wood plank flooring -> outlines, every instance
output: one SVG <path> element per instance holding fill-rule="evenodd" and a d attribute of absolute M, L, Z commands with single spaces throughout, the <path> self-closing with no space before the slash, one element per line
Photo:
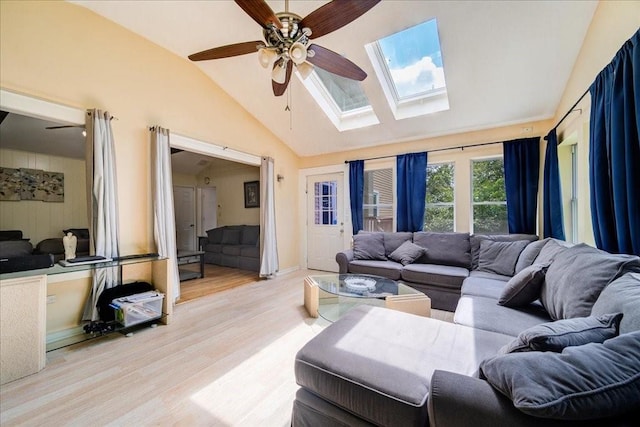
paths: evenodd
<path fill-rule="evenodd" d="M 180 293 L 180 299 L 176 302 L 179 304 L 198 298 L 257 281 L 260 278 L 258 272 L 244 270 L 208 264 L 204 265 L 204 278 L 188 280 L 181 282 Z M 180 267 L 180 269 L 187 269 L 195 271 L 199 271 L 199 265 L 188 264 Z"/>
<path fill-rule="evenodd" d="M 4 385 L 0 388 L 0 425 L 5 426 L 99 426 L 144 426 L 149 425 L 172 426 L 288 426 L 296 387 L 293 370 L 296 351 L 328 324 L 325 320 L 309 318 L 303 306 L 303 277 L 316 272 L 302 270 L 270 280 L 260 280 L 175 306 L 172 325 L 141 329 L 129 338 L 115 334 L 74 346 L 47 353 L 47 367 L 39 373 Z M 447 317 L 444 312 L 433 311 L 433 317 Z"/>

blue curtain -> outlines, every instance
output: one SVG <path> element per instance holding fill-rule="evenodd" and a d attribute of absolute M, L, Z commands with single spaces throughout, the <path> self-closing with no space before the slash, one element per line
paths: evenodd
<path fill-rule="evenodd" d="M 561 186 L 558 162 L 557 139 L 556 129 L 554 127 L 547 136 L 547 142 L 544 166 L 543 199 L 543 238 L 551 237 L 565 241 L 563 210 Z"/>
<path fill-rule="evenodd" d="M 601 71 L 590 88 L 591 99 L 589 168 L 592 220 L 594 235 L 597 247 L 613 253 L 624 253 L 640 255 L 640 58 L 640 30 L 623 45 L 610 64 Z"/>
<path fill-rule="evenodd" d="M 539 150 L 539 137 L 503 142 L 505 182 L 507 205 L 507 214 L 509 233 L 517 233 L 536 234 L 536 221 L 540 155 Z"/>
<path fill-rule="evenodd" d="M 359 231 L 363 229 L 363 205 L 364 183 L 364 160 L 349 161 L 349 176 L 350 198 L 351 215 L 353 231 L 353 235 L 356 235 Z"/>
<path fill-rule="evenodd" d="M 427 156 L 426 152 L 401 155 L 397 156 L 397 231 L 419 231 L 423 229 L 426 191 L 426 178 Z"/>

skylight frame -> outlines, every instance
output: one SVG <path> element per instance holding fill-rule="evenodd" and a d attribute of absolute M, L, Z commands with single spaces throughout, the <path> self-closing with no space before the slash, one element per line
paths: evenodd
<path fill-rule="evenodd" d="M 448 92 L 445 77 L 445 86 L 440 88 L 432 89 L 402 97 L 399 94 L 389 68 L 379 40 L 377 40 L 365 45 L 365 48 L 373 67 L 384 94 L 396 120 L 420 116 L 448 110 L 449 109 Z M 394 33 L 397 34 L 428 22 L 435 20 L 436 30 L 437 28 L 437 18 L 432 18 L 407 29 Z M 441 56 L 443 50 L 438 40 Z M 383 39 L 392 35 L 391 34 L 382 38 Z"/>
<path fill-rule="evenodd" d="M 335 127 L 339 132 L 375 125 L 380 123 L 367 97 L 368 105 L 343 112 L 333 97 L 320 78 L 314 70 L 305 80 L 296 70 L 296 75 Z"/>

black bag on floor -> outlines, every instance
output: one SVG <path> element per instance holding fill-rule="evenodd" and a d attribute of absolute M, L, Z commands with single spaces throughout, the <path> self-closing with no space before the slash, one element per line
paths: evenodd
<path fill-rule="evenodd" d="M 127 284 L 120 285 L 104 290 L 99 297 L 96 306 L 101 320 L 106 322 L 115 320 L 115 314 L 114 310 L 110 305 L 113 299 L 132 295 L 154 290 L 154 287 L 149 283 L 140 281 Z"/>

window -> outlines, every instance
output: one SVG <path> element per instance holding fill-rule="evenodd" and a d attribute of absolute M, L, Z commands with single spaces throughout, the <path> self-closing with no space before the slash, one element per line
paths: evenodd
<path fill-rule="evenodd" d="M 455 218 L 454 201 L 454 163 L 445 163 L 443 164 L 433 164 L 427 166 L 426 197 L 425 204 L 424 231 L 450 232 L 454 231 Z"/>
<path fill-rule="evenodd" d="M 471 164 L 472 168 L 472 199 L 473 233 L 508 233 L 506 197 L 503 160 L 502 158 L 493 158 L 495 159 L 473 160 Z"/>
<path fill-rule="evenodd" d="M 366 170 L 364 174 L 364 192 L 363 203 L 364 225 L 363 227 L 365 231 L 393 231 L 393 215 L 394 211 L 393 196 L 393 168 L 384 169 Z"/>
<path fill-rule="evenodd" d="M 388 102 L 396 119 L 400 119 L 432 113 L 449 109 L 441 50 L 436 19 L 430 20 L 378 40 L 365 46 L 377 76 L 381 84 Z"/>
<path fill-rule="evenodd" d="M 339 131 L 343 131 L 378 124 L 379 121 L 362 88 L 360 82 L 333 74 L 315 66 L 314 71 L 308 78 L 304 79 L 298 75 L 303 84 L 330 120 Z"/>
<path fill-rule="evenodd" d="M 323 182 L 315 182 L 314 197 L 315 225 L 336 225 L 338 220 L 337 205 L 337 181 L 325 181 Z"/>

